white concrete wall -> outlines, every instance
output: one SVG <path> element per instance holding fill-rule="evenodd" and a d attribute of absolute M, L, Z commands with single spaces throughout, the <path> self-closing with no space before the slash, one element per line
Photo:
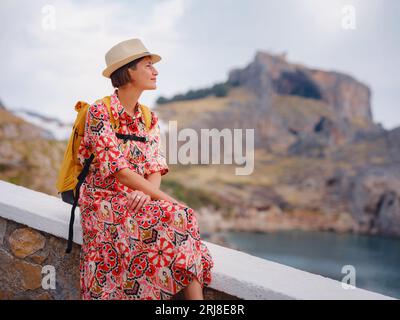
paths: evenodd
<path fill-rule="evenodd" d="M 245 299 L 375 299 L 394 299 L 387 296 L 357 288 L 353 289 L 344 289 L 341 282 L 256 257 L 239 251 L 227 248 L 205 241 L 214 259 L 213 280 L 210 287 L 223 292 Z M 65 203 L 59 198 L 5 182 L 0 180 L 0 216 L 9 220 L 14 221 L 59 237 L 67 239 L 71 205 Z M 82 233 L 80 225 L 79 209 L 77 207 L 74 230 L 74 242 L 82 244 Z"/>

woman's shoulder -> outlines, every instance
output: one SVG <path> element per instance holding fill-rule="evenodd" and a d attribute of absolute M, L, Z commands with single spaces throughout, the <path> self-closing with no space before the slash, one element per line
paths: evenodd
<path fill-rule="evenodd" d="M 159 119 L 157 114 L 156 111 L 152 110 L 150 110 L 151 117 L 151 121 L 149 130 L 151 131 L 152 130 L 158 126 Z"/>
<path fill-rule="evenodd" d="M 91 116 L 101 120 L 108 120 L 109 118 L 109 114 L 107 108 L 107 107 L 103 101 L 101 100 L 93 103 L 89 106 L 88 110 Z"/>
<path fill-rule="evenodd" d="M 149 114 L 150 120 L 150 126 L 148 131 L 151 132 L 158 124 L 158 116 L 155 111 L 150 108 L 146 105 L 141 103 L 142 108 L 141 113 L 143 123 L 145 123 L 143 114 L 144 112 Z"/>

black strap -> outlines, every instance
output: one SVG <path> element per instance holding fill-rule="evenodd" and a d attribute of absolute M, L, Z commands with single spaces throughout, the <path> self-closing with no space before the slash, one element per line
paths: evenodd
<path fill-rule="evenodd" d="M 85 163 L 83 169 L 79 175 L 78 178 L 78 182 L 76 186 L 76 190 L 75 194 L 74 201 L 71 211 L 71 215 L 69 225 L 68 243 L 67 246 L 66 253 L 70 253 L 72 249 L 73 239 L 73 228 L 75 217 L 75 210 L 77 206 L 79 197 L 79 194 L 80 188 L 86 177 L 89 171 L 90 164 L 91 164 L 94 158 L 94 154 L 91 154 L 91 156 L 85 160 Z"/>
<path fill-rule="evenodd" d="M 145 136 L 143 137 L 135 135 L 128 135 L 119 133 L 115 133 L 117 137 L 124 140 L 124 142 L 125 144 L 127 140 L 132 140 L 137 141 L 148 142 L 148 138 Z"/>

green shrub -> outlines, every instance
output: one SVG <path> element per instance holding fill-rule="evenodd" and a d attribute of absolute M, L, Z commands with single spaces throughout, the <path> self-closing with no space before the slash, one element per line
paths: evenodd
<path fill-rule="evenodd" d="M 186 187 L 177 181 L 173 180 L 162 180 L 162 186 L 168 189 L 172 192 L 172 196 L 179 200 L 184 202 L 189 206 L 196 209 L 206 205 L 212 205 L 217 209 L 221 209 L 222 205 L 218 199 L 207 191 L 201 189 L 195 188 L 190 188 Z"/>
<path fill-rule="evenodd" d="M 207 88 L 195 90 L 190 90 L 184 94 L 178 94 L 169 99 L 161 96 L 155 101 L 159 104 L 163 104 L 171 102 L 181 101 L 194 100 L 204 98 L 208 96 L 225 97 L 228 93 L 231 86 L 226 82 L 222 83 L 216 84 L 211 87 L 212 88 Z"/>

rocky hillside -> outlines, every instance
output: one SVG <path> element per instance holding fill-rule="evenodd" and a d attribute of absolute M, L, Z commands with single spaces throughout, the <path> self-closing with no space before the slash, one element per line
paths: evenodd
<path fill-rule="evenodd" d="M 219 215 L 211 208 L 204 211 L 205 223 L 212 220 L 211 228 L 267 231 L 281 229 L 335 230 L 400 235 L 400 189 L 397 181 L 400 170 L 399 128 L 387 131 L 373 121 L 370 102 L 371 91 L 367 86 L 350 76 L 341 73 L 317 70 L 288 62 L 284 55 L 273 55 L 259 51 L 252 62 L 243 69 L 231 70 L 227 82 L 231 88 L 225 97 L 209 96 L 203 99 L 175 102 L 159 105 L 156 111 L 164 121 L 177 120 L 179 128 L 193 128 L 199 132 L 203 128 L 232 128 L 255 128 L 255 170 L 251 176 L 236 176 L 234 172 L 235 165 L 174 166 L 176 177 L 182 185 L 207 191 L 220 201 L 220 208 L 229 207 L 228 212 L 222 210 Z"/>
<path fill-rule="evenodd" d="M 209 105 L 209 98 L 161 105 L 158 109 L 167 120 L 175 115 L 175 110 L 179 110 L 180 125 L 196 129 L 203 128 L 254 128 L 256 132 L 255 146 L 276 153 L 286 153 L 322 152 L 324 147 L 338 146 L 356 140 L 358 136 L 367 134 L 372 135 L 381 133 L 383 129 L 373 122 L 370 104 L 370 89 L 365 85 L 350 76 L 336 72 L 332 72 L 310 69 L 304 66 L 287 62 L 284 55 L 273 55 L 263 52 L 258 52 L 252 62 L 243 69 L 236 69 L 229 72 L 227 82 L 232 89 L 227 97 L 217 99 L 215 110 Z M 315 152 L 309 149 L 314 146 Z M 192 115 L 196 114 L 194 122 Z"/>
<path fill-rule="evenodd" d="M 48 132 L 16 116 L 8 110 L 2 105 L 0 109 L 0 137 L 1 141 L 0 148 L 0 180 L 7 181 L 49 194 L 56 195 L 55 184 L 58 167 L 61 162 L 66 143 L 61 141 L 49 140 Z"/>

